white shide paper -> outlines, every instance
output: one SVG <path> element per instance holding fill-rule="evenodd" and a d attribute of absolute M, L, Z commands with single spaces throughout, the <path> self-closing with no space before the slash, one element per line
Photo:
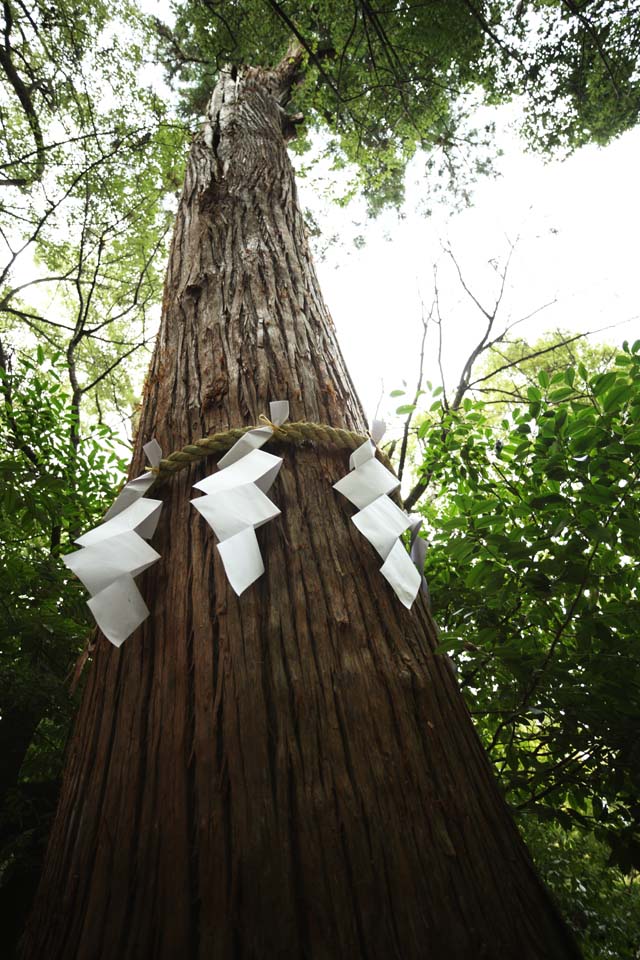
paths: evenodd
<path fill-rule="evenodd" d="M 236 594 L 240 595 L 264 573 L 264 566 L 255 532 L 256 528 L 279 515 L 280 511 L 266 495 L 275 480 L 283 460 L 260 449 L 273 435 L 273 426 L 266 425 L 249 431 L 242 436 L 217 464 L 218 470 L 193 486 L 206 495 L 190 501 L 211 527 L 219 541 L 218 550 L 229 582 Z M 289 401 L 275 401 L 270 404 L 271 424 L 279 427 L 289 416 Z"/>
<path fill-rule="evenodd" d="M 349 462 L 350 472 L 335 484 L 334 488 L 360 509 L 351 519 L 360 532 L 372 545 L 384 561 L 381 571 L 402 603 L 410 609 L 420 588 L 423 578 L 413 561 L 424 557 L 420 544 L 425 544 L 418 536 L 419 526 L 387 496 L 400 486 L 400 481 L 375 458 L 376 444 L 382 437 L 385 427 L 384 422 L 375 420 L 371 430 L 372 440 L 367 440 L 351 454 Z M 399 536 L 407 529 L 412 529 L 412 556 L 408 554 Z"/>
<path fill-rule="evenodd" d="M 159 519 L 163 501 L 143 498 L 155 480 L 153 473 L 145 473 L 126 484 L 98 526 L 76 539 L 81 548 L 63 557 L 63 562 L 83 583 L 91 595 L 88 605 L 101 631 L 118 648 L 149 615 L 149 611 L 135 583 L 133 578 L 159 560 L 161 556 L 146 543 L 154 535 Z M 156 440 L 152 439 L 143 448 L 151 465 L 157 468 L 162 457 L 162 450 Z"/>

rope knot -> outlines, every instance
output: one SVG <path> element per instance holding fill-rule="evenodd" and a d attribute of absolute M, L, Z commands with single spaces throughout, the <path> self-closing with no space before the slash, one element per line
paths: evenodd
<path fill-rule="evenodd" d="M 258 419 L 261 425 L 267 426 L 273 431 L 274 437 L 278 436 L 283 437 L 286 435 L 286 431 L 284 430 L 278 425 L 274 423 L 264 414 L 260 414 Z"/>

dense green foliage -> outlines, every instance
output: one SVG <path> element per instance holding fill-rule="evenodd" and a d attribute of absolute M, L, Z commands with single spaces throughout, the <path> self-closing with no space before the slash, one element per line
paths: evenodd
<path fill-rule="evenodd" d="M 125 467 L 116 452 L 111 430 L 100 424 L 76 441 L 77 414 L 65 385 L 65 364 L 59 356 L 47 361 L 41 348 L 34 362 L 22 358 L 13 365 L 5 354 L 0 369 L 0 542 L 2 546 L 2 594 L 0 602 L 0 891 L 0 922 L 4 938 L 19 930 L 37 871 L 57 791 L 68 726 L 76 705 L 71 693 L 74 665 L 90 633 L 85 593 L 60 562 L 60 553 L 69 552 L 77 532 L 94 523 L 112 498 L 114 486 Z"/>
<path fill-rule="evenodd" d="M 582 333 L 571 333 L 566 330 L 558 329 L 547 333 L 531 344 L 524 339 L 507 337 L 493 344 L 491 349 L 480 356 L 477 373 L 472 374 L 472 394 L 485 402 L 485 414 L 499 420 L 518 404 L 529 405 L 529 387 L 540 388 L 541 370 L 550 379 L 557 374 L 564 374 L 567 368 L 577 369 L 581 363 L 592 377 L 609 370 L 620 349 L 610 344 L 590 343 Z"/>
<path fill-rule="evenodd" d="M 518 822 L 541 875 L 553 894 L 561 910 L 578 937 L 586 960 L 636 960 L 640 943 L 640 875 L 623 873 L 609 864 L 609 851 L 607 845 L 597 840 L 593 833 L 576 829 L 566 830 L 553 822 L 542 823 L 533 816 L 519 816 Z"/>
<path fill-rule="evenodd" d="M 460 411 L 446 411 L 440 402 L 418 430 L 424 448 L 420 469 L 428 474 L 434 497 L 424 508 L 433 532 L 428 568 L 437 617 L 443 625 L 443 647 L 455 654 L 466 698 L 515 807 L 538 810 L 568 826 L 573 822 L 595 827 L 599 835 L 610 839 L 619 864 L 640 867 L 640 755 L 637 738 L 638 706 L 640 702 L 640 600 L 638 592 L 640 525 L 640 340 L 632 351 L 619 353 L 610 371 L 592 376 L 582 364 L 551 376 L 541 368 L 538 386 L 529 386 L 527 406 L 513 406 L 508 417 L 495 424 L 483 402 L 466 398 Z"/>
<path fill-rule="evenodd" d="M 640 755 L 636 744 L 640 715 L 640 651 L 638 647 L 638 413 L 640 409 L 640 341 L 621 351 L 557 331 L 532 344 L 500 336 L 473 352 L 458 387 L 451 392 L 431 387 L 412 403 L 401 403 L 397 414 L 416 420 L 407 433 L 431 547 L 426 562 L 434 612 L 441 629 L 441 652 L 451 654 L 475 723 L 538 865 L 579 939 L 588 960 L 635 958 L 640 936 L 639 840 Z M 415 415 L 426 403 L 428 414 Z"/>

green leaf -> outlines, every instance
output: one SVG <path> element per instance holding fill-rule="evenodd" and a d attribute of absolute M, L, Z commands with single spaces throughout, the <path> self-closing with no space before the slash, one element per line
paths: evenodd
<path fill-rule="evenodd" d="M 630 384 L 623 383 L 615 386 L 607 392 L 603 399 L 603 407 L 605 412 L 609 413 L 616 407 L 624 404 L 629 399 L 630 393 Z"/>
<path fill-rule="evenodd" d="M 575 393 L 572 387 L 565 386 L 554 390 L 550 392 L 549 399 L 554 402 L 559 402 L 569 398 Z"/>
<path fill-rule="evenodd" d="M 600 396 L 606 392 L 616 381 L 619 375 L 614 371 L 609 371 L 609 372 L 599 375 L 590 382 L 595 395 Z"/>
<path fill-rule="evenodd" d="M 573 434 L 570 440 L 570 445 L 573 452 L 578 455 L 582 455 L 594 448 L 597 443 L 600 436 L 600 430 L 593 428 L 579 431 Z"/>
<path fill-rule="evenodd" d="M 529 501 L 530 504 L 533 509 L 539 509 L 554 505 L 566 506 L 566 498 L 559 494 L 551 493 L 545 495 L 532 497 Z"/>

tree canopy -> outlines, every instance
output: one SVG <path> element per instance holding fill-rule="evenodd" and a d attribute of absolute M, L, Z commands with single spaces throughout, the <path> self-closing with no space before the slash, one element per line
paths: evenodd
<path fill-rule="evenodd" d="M 404 167 L 418 148 L 427 151 L 427 166 L 459 192 L 490 163 L 493 146 L 491 124 L 477 125 L 472 112 L 479 103 L 505 103 L 517 97 L 523 111 L 522 133 L 531 147 L 546 152 L 568 152 L 587 142 L 605 143 L 637 122 L 640 106 L 638 67 L 640 8 L 636 0 L 526 0 L 520 3 L 449 0 L 378 5 L 360 0 L 348 3 L 322 2 L 302 5 L 274 0 L 258 4 L 193 0 L 175 4 L 175 26 L 158 24 L 161 56 L 170 77 L 180 80 L 185 111 L 201 111 L 221 63 L 275 63 L 292 36 L 305 48 L 307 64 L 294 102 L 312 129 L 327 129 L 329 151 L 337 163 L 355 164 L 357 186 L 365 191 L 372 209 L 401 200 Z"/>
<path fill-rule="evenodd" d="M 166 197 L 181 184 L 183 128 L 169 120 L 167 106 L 137 79 L 144 62 L 139 44 L 120 40 L 125 31 L 140 41 L 139 16 L 132 5 L 121 5 L 114 14 L 106 5 L 85 7 L 80 4 L 7 4 L 3 6 L 5 22 L 0 75 L 2 81 L 0 163 L 5 179 L 0 184 L 0 335 L 9 330 L 11 342 L 40 343 L 43 350 L 66 355 L 67 374 L 74 404 L 79 410 L 82 400 L 98 410 L 119 396 L 124 407 L 128 398 L 127 377 L 120 376 L 121 363 L 150 341 L 150 313 L 158 301 L 162 275 L 164 242 L 173 218 Z"/>
<path fill-rule="evenodd" d="M 477 105 L 517 101 L 523 112 L 523 133 L 530 146 L 548 153 L 569 151 L 586 142 L 605 143 L 637 122 L 640 99 L 638 49 L 640 1 L 481 3 L 476 0 L 400 4 L 378 8 L 367 3 L 293 5 L 270 0 L 266 3 L 189 0 L 151 16 L 130 2 L 113 7 L 60 0 L 51 3 L 6 1 L 2 7 L 4 26 L 0 48 L 0 324 L 68 353 L 73 398 L 98 407 L 126 394 L 126 378 L 119 378 L 120 364 L 147 344 L 152 333 L 149 321 L 160 298 L 160 281 L 175 192 L 181 187 L 184 152 L 222 63 L 277 63 L 292 39 L 304 48 L 305 58 L 289 114 L 290 131 L 307 129 L 293 144 L 303 152 L 312 140 L 337 168 L 348 165 L 352 189 L 364 191 L 371 210 L 402 202 L 405 164 L 420 148 L 429 171 L 425 192 L 442 185 L 463 194 L 496 153 L 490 118 L 478 119 Z M 163 89 L 158 80 L 162 65 L 171 86 Z"/>

